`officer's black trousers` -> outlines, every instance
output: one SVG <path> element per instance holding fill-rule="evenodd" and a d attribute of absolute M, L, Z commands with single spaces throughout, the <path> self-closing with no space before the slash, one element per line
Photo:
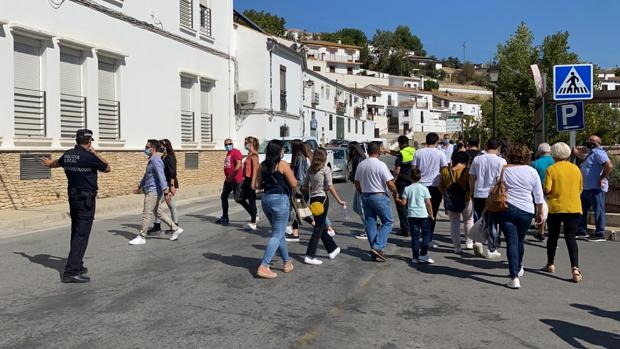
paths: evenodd
<path fill-rule="evenodd" d="M 408 208 L 408 205 L 401 205 L 395 204 L 399 219 L 400 226 L 400 230 L 401 234 L 409 234 Z M 398 179 L 396 183 L 397 189 L 399 196 L 403 195 L 404 190 L 407 186 L 411 184 L 411 181 L 409 181 Z"/>
<path fill-rule="evenodd" d="M 71 244 L 70 251 L 64 273 L 65 276 L 72 276 L 80 274 L 83 267 L 83 258 L 86 251 L 93 223 L 95 211 L 95 201 L 96 193 L 70 191 L 69 195 L 70 213 L 72 221 L 71 228 Z"/>

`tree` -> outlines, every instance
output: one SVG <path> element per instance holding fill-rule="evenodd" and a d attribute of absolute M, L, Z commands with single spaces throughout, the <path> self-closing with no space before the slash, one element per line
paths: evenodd
<path fill-rule="evenodd" d="M 462 68 L 458 75 L 458 81 L 463 84 L 469 82 L 474 81 L 476 76 L 476 72 L 475 67 L 472 63 L 468 62 L 467 62 L 462 65 Z"/>
<path fill-rule="evenodd" d="M 463 66 L 463 65 L 459 58 L 457 57 L 450 56 L 440 61 L 444 67 L 459 69 Z"/>
<path fill-rule="evenodd" d="M 332 42 L 341 42 L 342 44 L 360 46 L 360 61 L 364 64 L 363 67 L 367 69 L 368 63 L 369 52 L 368 45 L 368 40 L 366 34 L 362 31 L 358 29 L 352 28 L 344 28 L 340 30 L 333 33 L 321 33 L 320 36 L 321 40 Z"/>
<path fill-rule="evenodd" d="M 394 32 L 383 30 L 377 30 L 372 40 L 374 60 L 369 65 L 371 69 L 391 74 L 402 75 L 410 75 L 414 68 L 411 62 L 408 58 L 408 54 L 412 51 L 417 55 L 425 55 L 426 53 L 423 48 L 421 41 L 418 37 L 412 34 L 408 26 L 398 26 Z"/>
<path fill-rule="evenodd" d="M 259 12 L 253 9 L 248 9 L 243 12 L 244 16 L 245 16 L 255 23 L 268 33 L 274 35 L 282 37 L 285 35 L 286 29 L 285 30 L 286 21 L 283 17 L 279 17 L 268 12 L 262 11 Z"/>
<path fill-rule="evenodd" d="M 430 80 L 425 80 L 424 83 L 424 90 L 426 91 L 430 91 L 434 90 L 439 89 L 439 85 L 436 81 Z"/>
<path fill-rule="evenodd" d="M 395 48 L 400 48 L 409 50 L 414 52 L 418 56 L 426 56 L 426 52 L 423 48 L 420 38 L 412 34 L 410 28 L 407 26 L 399 25 L 396 29 L 393 34 L 393 44 Z"/>

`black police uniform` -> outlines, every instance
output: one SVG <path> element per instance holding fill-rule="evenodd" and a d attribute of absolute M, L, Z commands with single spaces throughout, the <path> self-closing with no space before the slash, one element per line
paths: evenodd
<path fill-rule="evenodd" d="M 399 176 L 396 178 L 395 183 L 399 196 L 403 194 L 405 188 L 412 184 L 411 175 L 411 171 L 413 167 L 412 161 L 404 161 L 403 156 L 400 151 L 396 158 L 395 167 L 400 167 Z M 399 219 L 400 225 L 400 235 L 407 236 L 410 234 L 409 224 L 408 219 L 408 209 L 407 205 L 402 205 L 396 204 L 396 208 Z M 406 148 L 410 148 L 408 145 Z"/>
<path fill-rule="evenodd" d="M 70 251 L 64 273 L 65 278 L 78 275 L 83 272 L 83 259 L 87 246 L 94 218 L 96 197 L 98 188 L 97 183 L 97 171 L 105 171 L 107 167 L 100 159 L 80 145 L 76 145 L 75 148 L 66 151 L 58 160 L 59 165 L 64 168 L 66 176 L 68 180 L 68 192 L 71 220 L 71 244 Z"/>

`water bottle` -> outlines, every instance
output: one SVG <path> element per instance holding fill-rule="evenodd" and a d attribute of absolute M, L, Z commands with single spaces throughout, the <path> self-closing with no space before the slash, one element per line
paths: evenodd
<path fill-rule="evenodd" d="M 346 205 L 344 205 L 342 206 L 343 216 L 343 220 L 344 222 L 348 222 L 350 217 L 349 218 L 348 209 Z"/>

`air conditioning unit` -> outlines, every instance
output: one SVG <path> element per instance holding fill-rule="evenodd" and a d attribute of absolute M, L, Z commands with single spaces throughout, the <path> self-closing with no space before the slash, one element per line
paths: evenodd
<path fill-rule="evenodd" d="M 319 104 L 320 98 L 320 97 L 319 93 L 315 92 L 312 95 L 312 102 L 310 103 L 315 104 Z"/>
<path fill-rule="evenodd" d="M 237 102 L 242 108 L 245 107 L 253 107 L 250 105 L 255 104 L 256 104 L 257 100 L 257 94 L 256 90 L 246 90 L 242 91 L 237 92 Z"/>

